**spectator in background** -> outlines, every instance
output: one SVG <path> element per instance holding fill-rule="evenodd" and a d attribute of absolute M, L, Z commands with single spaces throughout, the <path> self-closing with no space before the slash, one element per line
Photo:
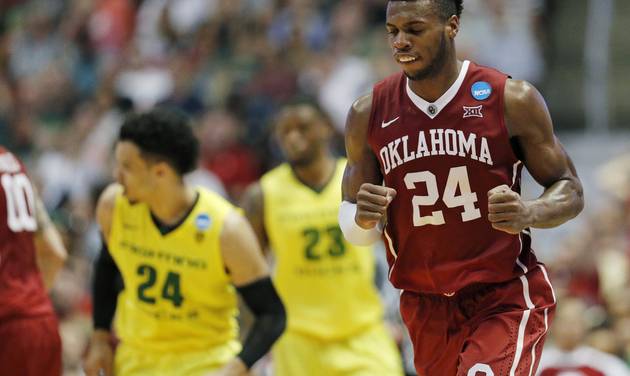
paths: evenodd
<path fill-rule="evenodd" d="M 470 58 L 484 65 L 491 65 L 504 72 L 536 84 L 541 82 L 545 67 L 541 46 L 538 39 L 537 30 L 537 21 L 543 6 L 544 0 L 465 0 L 461 27 L 464 32 L 458 36 L 458 51 L 462 57 Z"/>
<path fill-rule="evenodd" d="M 238 200 L 245 188 L 259 176 L 259 164 L 253 151 L 240 141 L 239 135 L 243 131 L 243 127 L 235 117 L 227 113 L 221 112 L 209 112 L 202 118 L 199 131 L 201 151 L 201 162 L 204 167 L 218 176 L 225 186 L 229 196 L 233 199 Z"/>
<path fill-rule="evenodd" d="M 629 376 L 630 372 L 625 364 L 619 358 L 582 344 L 588 329 L 585 317 L 586 304 L 575 298 L 566 298 L 559 303 L 552 332 L 554 346 L 545 346 L 540 362 L 538 376 L 559 376 L 568 374 L 578 376 Z"/>

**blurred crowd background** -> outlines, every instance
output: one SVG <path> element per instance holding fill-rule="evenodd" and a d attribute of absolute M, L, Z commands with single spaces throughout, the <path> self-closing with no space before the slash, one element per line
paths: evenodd
<path fill-rule="evenodd" d="M 341 155 L 344 121 L 351 102 L 380 79 L 397 71 L 389 50 L 384 25 L 386 0 L 1 0 L 0 5 L 0 142 L 25 160 L 51 214 L 64 235 L 71 256 L 51 294 L 60 317 L 67 375 L 77 374 L 91 328 L 90 268 L 99 248 L 99 234 L 94 222 L 94 202 L 102 187 L 111 181 L 112 147 L 124 114 L 165 104 L 182 109 L 192 116 L 202 145 L 199 168 L 187 179 L 211 187 L 236 203 L 246 186 L 282 159 L 269 131 L 278 110 L 286 103 L 305 98 L 316 99 L 330 117 L 339 134 L 334 147 Z M 585 184 L 587 207 L 579 219 L 557 230 L 534 231 L 536 249 L 549 267 L 558 299 L 570 301 L 571 325 L 552 329 L 552 341 L 559 349 L 587 345 L 614 355 L 630 365 L 630 63 L 630 40 L 623 28 L 630 16 L 630 2 L 609 0 L 466 0 L 457 45 L 461 57 L 499 68 L 516 78 L 529 80 L 542 90 L 553 116 L 557 133 L 573 157 Z M 531 183 L 525 190 L 530 198 L 540 194 L 540 188 Z M 394 313 L 389 317 L 396 332 Z"/>

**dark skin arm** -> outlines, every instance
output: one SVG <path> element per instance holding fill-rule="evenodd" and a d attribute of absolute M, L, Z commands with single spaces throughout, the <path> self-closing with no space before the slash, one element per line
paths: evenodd
<path fill-rule="evenodd" d="M 268 241 L 264 224 L 264 205 L 262 188 L 259 182 L 257 182 L 250 185 L 244 194 L 240 204 L 241 207 L 244 211 L 246 217 L 250 223 L 262 247 L 263 251 L 266 251 L 268 245 Z"/>
<path fill-rule="evenodd" d="M 226 217 L 223 229 L 220 236 L 221 252 L 225 266 L 230 272 L 230 277 L 232 284 L 236 287 L 240 287 L 269 276 L 269 272 L 268 267 L 264 259 L 254 232 L 245 218 L 236 212 L 233 212 Z M 246 375 L 248 371 L 246 365 L 239 357 L 235 357 L 219 370 L 208 374 L 208 376 L 227 376 Z"/>
<path fill-rule="evenodd" d="M 544 189 L 543 195 L 534 200 L 524 202 L 519 195 L 503 185 L 489 191 L 489 213 L 488 218 L 494 228 L 515 235 L 527 227 L 544 228 L 555 227 L 577 216 L 583 208 L 583 190 L 572 161 L 554 134 L 550 113 L 542 96 L 530 83 L 508 79 L 505 88 L 505 118 L 510 137 L 515 138 L 522 152 L 523 163 L 533 177 Z"/>
<path fill-rule="evenodd" d="M 109 330 L 99 329 L 95 329 L 91 337 L 89 350 L 84 363 L 84 369 L 87 376 L 100 376 L 100 370 L 103 370 L 102 374 L 106 376 L 112 375 L 113 369 L 113 350 L 110 344 L 110 340 L 111 334 Z M 104 241 L 109 239 L 111 228 L 116 195 L 122 188 L 117 184 L 110 184 L 103 192 L 99 198 L 96 208 L 96 220 L 100 228 Z"/>
<path fill-rule="evenodd" d="M 48 289 L 52 288 L 55 278 L 61 270 L 68 256 L 67 251 L 63 242 L 61 235 L 52 222 L 43 203 L 36 193 L 35 205 L 36 209 L 37 229 L 34 240 L 36 248 L 37 262 L 40 271 L 45 285 Z"/>
<path fill-rule="evenodd" d="M 357 224 L 364 229 L 371 229 L 386 218 L 386 209 L 396 194 L 396 190 L 381 185 L 383 178 L 381 174 L 377 159 L 371 150 L 367 141 L 370 112 L 371 112 L 372 94 L 361 97 L 354 102 L 349 112 L 346 123 L 345 141 L 347 157 L 347 163 L 344 173 L 342 188 L 343 200 L 356 203 L 357 209 L 355 220 Z"/>

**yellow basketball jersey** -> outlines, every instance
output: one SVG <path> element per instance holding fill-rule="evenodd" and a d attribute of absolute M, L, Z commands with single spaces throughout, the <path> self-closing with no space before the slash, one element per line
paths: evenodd
<path fill-rule="evenodd" d="M 220 235 L 226 215 L 235 208 L 219 196 L 202 188 L 197 188 L 198 197 L 191 211 L 179 226 L 164 235 L 159 231 L 146 204 L 132 204 L 121 194 L 117 195 L 108 245 L 109 249 L 121 272 L 125 288 L 118 297 L 115 325 L 118 334 L 125 345 L 145 351 L 160 352 L 187 352 L 214 349 L 218 361 L 226 361 L 239 352 L 236 293 L 227 276 L 220 250 Z"/>
<path fill-rule="evenodd" d="M 341 186 L 345 160 L 339 159 L 333 178 L 320 193 L 300 182 L 288 164 L 284 164 L 265 174 L 261 180 L 264 202 L 264 221 L 271 248 L 276 256 L 275 285 L 286 306 L 288 319 L 287 330 L 299 332 L 326 340 L 343 338 L 356 333 L 369 325 L 380 322 L 382 317 L 382 308 L 374 282 L 375 259 L 372 248 L 357 247 L 345 241 L 338 224 L 338 210 L 341 198 Z"/>

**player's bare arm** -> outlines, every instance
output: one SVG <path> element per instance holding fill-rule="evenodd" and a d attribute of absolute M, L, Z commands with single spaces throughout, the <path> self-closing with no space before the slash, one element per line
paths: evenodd
<path fill-rule="evenodd" d="M 96 219 L 104 239 L 104 240 L 108 239 L 110 233 L 113 213 L 116 196 L 122 189 L 120 185 L 116 183 L 112 183 L 102 193 L 97 203 L 96 212 Z"/>
<path fill-rule="evenodd" d="M 37 230 L 34 239 L 37 255 L 37 263 L 47 290 L 52 287 L 55 279 L 67 258 L 67 251 L 63 242 L 61 236 L 52 222 L 44 205 L 39 196 L 36 193 L 35 204 L 35 211 L 37 223 Z"/>
<path fill-rule="evenodd" d="M 342 189 L 343 200 L 352 203 L 356 203 L 356 210 L 355 221 L 358 226 L 364 229 L 372 229 L 385 218 L 387 208 L 396 193 L 394 189 L 382 186 L 382 177 L 377 159 L 371 150 L 367 141 L 368 135 L 369 119 L 371 110 L 372 94 L 368 94 L 355 101 L 352 106 L 347 117 L 345 141 L 347 157 L 347 164 L 344 174 Z"/>
<path fill-rule="evenodd" d="M 226 217 L 221 235 L 221 251 L 225 265 L 229 272 L 232 283 L 237 287 L 243 286 L 265 277 L 269 277 L 269 271 L 268 266 L 263 257 L 256 235 L 248 222 L 243 216 L 236 212 L 233 212 Z"/>
<path fill-rule="evenodd" d="M 84 368 L 87 376 L 112 375 L 113 367 L 113 351 L 110 345 L 110 332 L 109 328 L 115 309 L 115 298 L 116 294 L 113 279 L 117 270 L 106 249 L 106 241 L 109 237 L 116 195 L 122 188 L 117 184 L 110 184 L 103 192 L 98 201 L 96 209 L 96 219 L 102 234 L 103 248 L 95 267 L 94 305 L 95 317 L 104 313 L 104 320 L 110 323 L 97 323 L 95 318 L 94 329 L 90 343 L 90 348 L 87 355 Z M 96 286 L 99 279 L 106 283 Z M 106 295 L 105 299 L 98 295 Z M 112 302 L 111 296 L 115 297 Z M 103 291 L 108 287 L 108 291 Z"/>
<path fill-rule="evenodd" d="M 247 219 L 251 225 L 258 239 L 263 251 L 266 251 L 268 242 L 264 221 L 264 201 L 262 188 L 260 182 L 252 183 L 245 192 L 241 201 L 241 207 L 244 211 Z"/>
<path fill-rule="evenodd" d="M 572 161 L 554 134 L 550 113 L 542 96 L 530 83 L 510 79 L 506 81 L 505 94 L 505 111 L 506 125 L 511 137 L 515 139 L 522 155 L 519 156 L 534 179 L 545 188 L 540 198 L 530 201 L 523 201 L 517 193 L 512 191 L 506 186 L 497 187 L 488 192 L 489 198 L 489 219 L 495 229 L 515 234 L 528 227 L 549 228 L 557 226 L 577 216 L 583 208 L 583 190 Z"/>
<path fill-rule="evenodd" d="M 255 233 L 248 221 L 235 210 L 226 217 L 220 237 L 221 253 L 232 282 L 241 296 L 256 318 L 251 330 L 244 342 L 243 349 L 240 354 L 217 373 L 213 373 L 212 376 L 245 375 L 248 369 L 261 357 L 268 352 L 275 341 L 282 333 L 286 325 L 286 313 L 283 305 L 270 279 L 268 266 L 264 258 Z"/>

